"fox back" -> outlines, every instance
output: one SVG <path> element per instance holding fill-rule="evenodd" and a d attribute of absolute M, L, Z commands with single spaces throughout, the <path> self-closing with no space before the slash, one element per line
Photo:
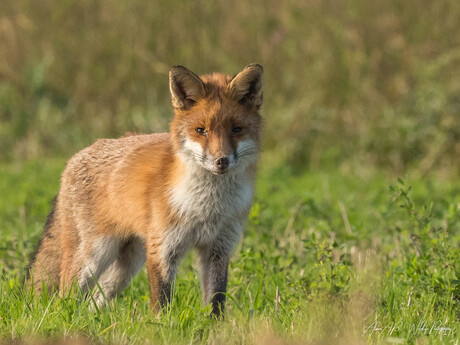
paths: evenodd
<path fill-rule="evenodd" d="M 47 222 L 34 259 L 31 264 L 31 281 L 38 291 L 44 284 L 50 291 L 54 284 L 62 294 L 76 283 L 84 292 L 91 293 L 96 281 L 101 288 L 92 293 L 94 299 L 99 306 L 121 292 L 146 261 L 151 293 L 151 307 L 157 311 L 169 300 L 179 261 L 190 248 L 198 251 L 201 270 L 201 284 L 204 302 L 212 302 L 213 315 L 220 316 L 224 306 L 228 265 L 231 253 L 241 234 L 252 202 L 254 182 L 259 151 L 262 120 L 259 111 L 262 101 L 262 66 L 252 63 L 234 77 L 221 74 L 198 76 L 182 66 L 172 66 L 170 73 L 170 89 L 174 114 L 169 133 L 129 136 L 118 139 L 99 140 L 70 159 L 62 176 L 60 189 Z"/>

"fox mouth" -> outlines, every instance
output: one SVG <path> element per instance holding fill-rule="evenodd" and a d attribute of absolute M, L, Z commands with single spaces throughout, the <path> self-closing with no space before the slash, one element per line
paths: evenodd
<path fill-rule="evenodd" d="M 226 175 L 224 174 L 228 173 L 229 169 L 227 168 L 225 169 L 211 169 L 210 172 L 213 173 L 213 174 L 218 176 L 219 175 Z"/>

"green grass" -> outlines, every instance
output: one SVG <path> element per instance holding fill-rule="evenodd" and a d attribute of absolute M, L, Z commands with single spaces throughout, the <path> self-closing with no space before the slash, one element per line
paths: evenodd
<path fill-rule="evenodd" d="M 457 344 L 460 332 L 460 181 L 406 176 L 402 182 L 373 171 L 364 171 L 359 174 L 337 170 L 321 171 L 298 175 L 278 166 L 262 169 L 258 181 L 257 196 L 242 240 L 238 246 L 230 267 L 226 321 L 215 321 L 208 318 L 210 307 L 202 305 L 194 253 L 189 254 L 180 267 L 173 302 L 161 315 L 155 317 L 149 309 L 148 282 L 144 268 L 127 289 L 104 310 L 89 311 L 89 303 L 79 296 L 36 295 L 22 286 L 20 278 L 41 232 L 52 199 L 58 189 L 59 174 L 65 164 L 65 160 L 42 160 L 35 162 L 0 164 L 0 222 L 1 226 L 0 249 L 0 339 L 9 340 L 73 337 L 79 335 L 101 343 L 160 343 L 267 344 L 280 343 L 321 344 L 403 343 L 412 344 Z M 442 336 L 439 327 L 449 327 Z"/>

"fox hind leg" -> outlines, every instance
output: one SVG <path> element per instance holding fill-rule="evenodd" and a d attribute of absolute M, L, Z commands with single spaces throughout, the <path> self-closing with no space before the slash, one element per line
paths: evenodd
<path fill-rule="evenodd" d="M 77 247 L 76 251 L 68 251 L 64 253 L 63 262 L 63 267 L 61 271 L 61 296 L 67 291 L 76 278 L 78 285 L 83 293 L 87 293 L 94 287 L 96 282 L 104 271 L 114 262 L 118 255 L 119 251 L 119 240 L 112 237 L 100 237 L 93 240 L 82 241 Z"/>
<path fill-rule="evenodd" d="M 99 286 L 97 287 L 93 297 L 96 304 L 99 307 L 103 306 L 105 302 L 110 300 L 123 291 L 130 281 L 138 272 L 144 263 L 145 261 L 145 245 L 143 239 L 136 237 L 132 237 L 120 244 L 118 255 L 114 262 L 104 271 L 98 281 Z"/>

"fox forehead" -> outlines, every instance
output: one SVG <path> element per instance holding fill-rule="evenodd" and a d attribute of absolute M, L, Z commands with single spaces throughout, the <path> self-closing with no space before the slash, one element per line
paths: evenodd
<path fill-rule="evenodd" d="M 213 99 L 205 99 L 196 104 L 197 105 L 188 112 L 188 118 L 186 122 L 193 126 L 197 125 L 205 127 L 208 130 L 218 130 L 221 128 L 228 128 L 236 125 L 239 126 L 248 126 L 258 119 L 258 115 L 248 110 L 243 106 L 232 100 L 228 99 L 219 100 Z"/>
<path fill-rule="evenodd" d="M 206 92 L 206 96 L 196 102 L 192 108 L 187 110 L 177 112 L 176 114 L 193 122 L 200 121 L 212 128 L 217 125 L 228 124 L 236 120 L 242 120 L 247 117 L 258 115 L 256 111 L 253 111 L 246 106 L 240 104 L 228 94 L 228 86 L 232 78 L 230 75 L 215 73 L 208 75 L 201 75 L 200 78 L 204 84 Z"/>

